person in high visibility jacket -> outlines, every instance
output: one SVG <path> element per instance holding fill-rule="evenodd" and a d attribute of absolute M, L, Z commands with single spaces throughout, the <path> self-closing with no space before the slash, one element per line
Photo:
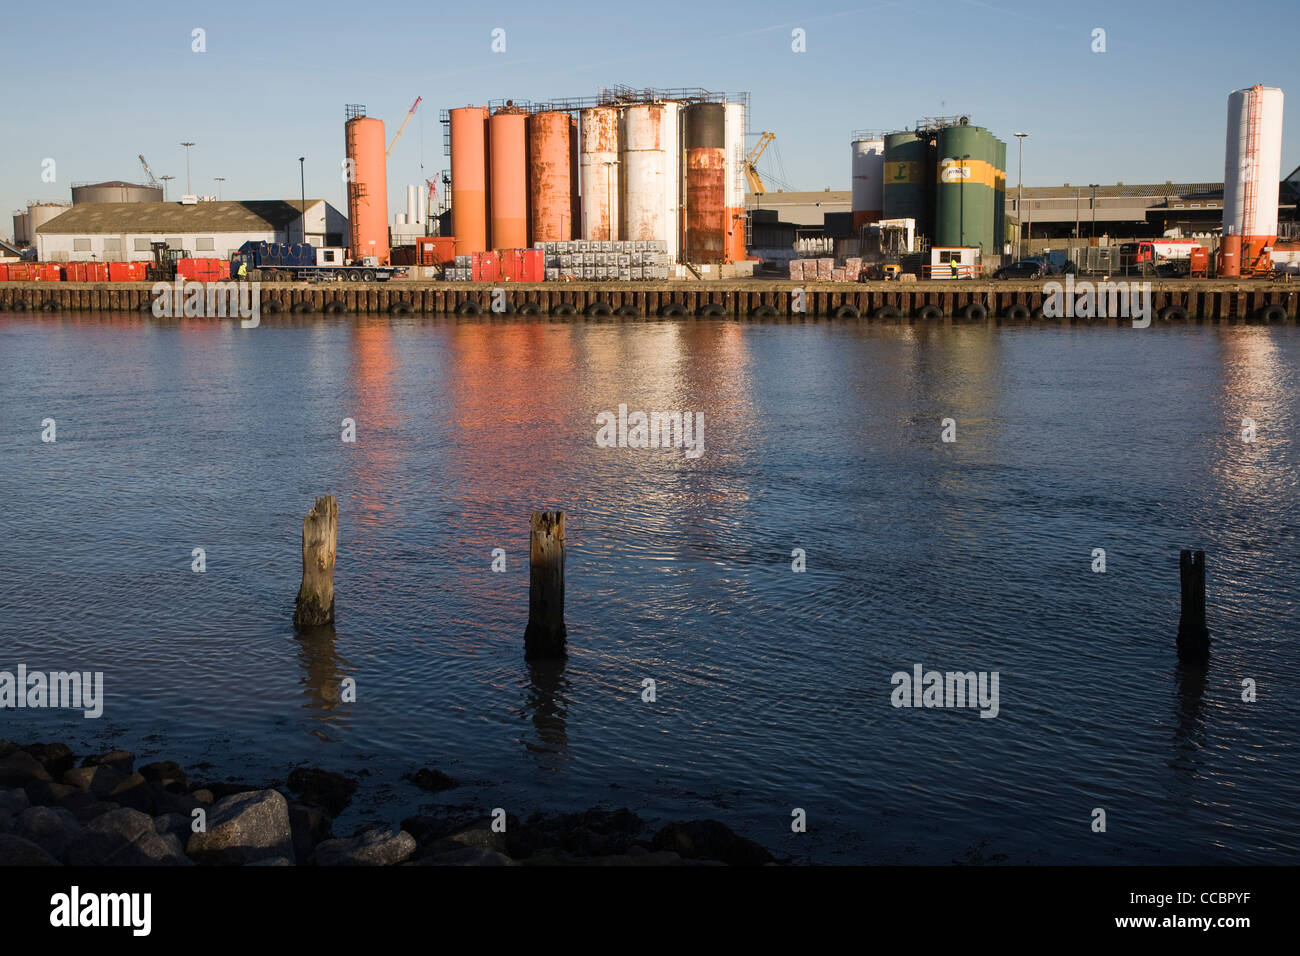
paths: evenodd
<path fill-rule="evenodd" d="M 241 261 L 241 262 L 237 271 L 237 276 L 240 280 L 247 278 L 247 267 L 246 263 Z"/>
<path fill-rule="evenodd" d="M 957 260 L 952 260 L 950 264 L 951 264 L 952 276 L 954 279 L 959 277 L 958 264 Z"/>

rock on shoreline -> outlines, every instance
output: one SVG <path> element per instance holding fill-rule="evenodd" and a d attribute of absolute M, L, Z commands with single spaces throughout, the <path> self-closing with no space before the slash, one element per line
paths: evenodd
<path fill-rule="evenodd" d="M 718 865 L 754 866 L 776 863 L 768 850 L 712 819 L 672 823 L 655 830 L 629 809 L 593 809 L 578 813 L 534 813 L 523 819 L 506 815 L 506 833 L 496 832 L 488 815 L 445 808 L 404 819 L 400 830 L 367 827 L 345 838 L 333 834 L 333 820 L 348 807 L 359 785 L 353 778 L 316 767 L 295 767 L 282 786 L 223 781 L 202 782 L 173 761 L 158 761 L 136 768 L 134 754 L 122 750 L 87 756 L 80 761 L 64 743 L 14 744 L 0 739 L 0 866 L 76 866 L 311 865 L 321 866 Z M 439 771 L 422 768 L 405 779 L 432 793 L 458 785 Z M 207 826 L 195 833 L 192 824 L 201 810 Z"/>

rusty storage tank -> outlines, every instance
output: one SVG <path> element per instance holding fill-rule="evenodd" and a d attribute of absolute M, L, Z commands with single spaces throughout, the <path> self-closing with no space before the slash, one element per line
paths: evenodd
<path fill-rule="evenodd" d="M 747 219 L 745 205 L 746 180 L 744 174 L 745 148 L 745 117 L 743 104 L 729 102 L 724 105 L 725 175 L 724 203 L 726 216 L 727 236 L 725 260 L 729 262 L 743 261 L 747 255 Z"/>
<path fill-rule="evenodd" d="M 851 171 L 851 199 L 852 221 L 854 230 L 883 218 L 883 181 L 885 157 L 885 144 L 884 139 L 873 134 L 855 139 L 851 145 L 852 156 Z"/>
<path fill-rule="evenodd" d="M 452 230 L 455 240 L 455 255 L 470 255 L 488 251 L 487 186 L 487 134 L 488 110 L 484 107 L 468 107 L 449 110 L 451 158 L 451 207 Z"/>
<path fill-rule="evenodd" d="M 693 263 L 722 263 L 726 254 L 727 225 L 726 214 L 726 155 L 725 110 L 722 103 L 694 103 L 687 108 L 685 118 L 686 198 L 685 258 Z"/>
<path fill-rule="evenodd" d="M 569 152 L 571 211 L 571 237 L 575 239 L 581 238 L 582 226 L 582 216 L 580 194 L 580 168 L 579 125 L 577 116 L 570 114 L 569 121 L 569 136 L 570 148 Z"/>
<path fill-rule="evenodd" d="M 527 123 L 527 113 L 509 104 L 492 115 L 489 121 L 489 155 L 490 185 L 489 190 L 490 236 L 493 249 L 528 248 Z"/>
<path fill-rule="evenodd" d="M 532 242 L 567 241 L 573 239 L 573 221 L 571 116 L 566 112 L 546 111 L 533 114 L 528 118 L 528 164 L 529 214 Z"/>
<path fill-rule="evenodd" d="M 667 194 L 671 177 L 665 138 L 665 107 L 661 102 L 627 106 L 623 113 L 622 164 L 622 179 L 624 191 L 622 206 L 623 222 L 621 237 L 628 240 L 663 240 L 671 230 Z"/>
<path fill-rule="evenodd" d="M 71 191 L 73 204 L 94 203 L 163 202 L 164 196 L 162 188 L 119 181 L 108 181 L 99 183 L 74 185 Z"/>
<path fill-rule="evenodd" d="M 596 107 L 582 111 L 580 137 L 580 172 L 582 207 L 582 238 L 588 240 L 618 240 L 620 188 L 619 160 L 620 156 L 619 109 L 615 107 Z"/>
<path fill-rule="evenodd" d="M 351 162 L 352 177 L 347 189 L 350 236 L 350 254 L 355 260 L 365 256 L 375 256 L 381 265 L 389 264 L 385 131 L 383 121 L 365 116 L 365 107 L 361 105 L 347 105 L 345 115 L 345 155 Z"/>

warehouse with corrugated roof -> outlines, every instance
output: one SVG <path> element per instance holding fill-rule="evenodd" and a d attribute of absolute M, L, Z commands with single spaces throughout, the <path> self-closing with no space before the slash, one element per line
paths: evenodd
<path fill-rule="evenodd" d="M 36 228 L 35 240 L 41 262 L 107 261 L 147 261 L 153 258 L 151 242 L 164 242 L 172 249 L 182 249 L 199 258 L 227 258 L 245 242 L 307 242 L 318 247 L 344 246 L 347 234 L 347 218 L 326 201 L 317 199 L 303 202 L 296 200 L 239 201 L 209 201 L 194 203 L 127 202 L 123 203 L 81 203 Z"/>

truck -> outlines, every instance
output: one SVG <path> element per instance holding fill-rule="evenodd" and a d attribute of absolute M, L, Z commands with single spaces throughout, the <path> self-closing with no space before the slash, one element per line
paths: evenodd
<path fill-rule="evenodd" d="M 346 258 L 346 249 L 339 247 L 317 248 L 307 243 L 273 243 L 249 241 L 240 246 L 239 250 L 231 255 L 230 276 L 237 279 L 239 267 L 243 265 L 247 267 L 248 278 L 263 281 L 383 281 L 408 274 L 404 267 L 380 266 L 374 257 L 364 257 L 359 264 L 351 262 Z"/>
<path fill-rule="evenodd" d="M 1196 239 L 1149 239 L 1123 243 L 1120 247 L 1120 267 L 1126 273 L 1185 275 L 1193 271 L 1200 271 L 1208 257 L 1208 251 Z"/>

